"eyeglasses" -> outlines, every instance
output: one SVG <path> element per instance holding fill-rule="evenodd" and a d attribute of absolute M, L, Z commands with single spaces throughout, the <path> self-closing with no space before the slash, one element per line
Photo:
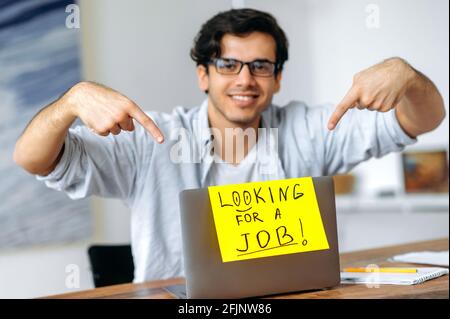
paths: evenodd
<path fill-rule="evenodd" d="M 210 63 L 215 65 L 216 70 L 219 74 L 228 75 L 236 75 L 240 73 L 244 65 L 248 65 L 250 72 L 253 76 L 266 77 L 270 77 L 276 72 L 277 68 L 277 64 L 268 60 L 256 60 L 249 62 L 244 62 L 239 60 L 228 58 L 215 58 L 210 61 Z"/>

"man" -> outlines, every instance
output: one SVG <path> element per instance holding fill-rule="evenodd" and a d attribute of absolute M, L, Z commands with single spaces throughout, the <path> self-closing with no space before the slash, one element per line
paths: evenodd
<path fill-rule="evenodd" d="M 207 98 L 200 107 L 190 109 L 176 108 L 171 115 L 152 112 L 146 114 L 133 102 L 122 94 L 104 86 L 87 82 L 78 83 L 58 100 L 41 110 L 29 124 L 17 142 L 14 157 L 16 163 L 46 183 L 49 187 L 66 192 L 73 199 L 94 195 L 121 198 L 132 210 L 131 230 L 136 282 L 182 276 L 183 272 L 178 201 L 179 192 L 188 188 L 205 187 L 209 185 L 306 176 L 331 175 L 348 171 L 362 161 L 399 150 L 416 141 L 416 137 L 437 127 L 445 115 L 442 98 L 433 83 L 400 58 L 391 58 L 355 75 L 352 87 L 336 107 L 307 108 L 302 102 L 291 102 L 285 108 L 272 105 L 272 97 L 280 88 L 283 66 L 288 57 L 287 40 L 274 18 L 266 13 L 249 9 L 240 9 L 220 13 L 205 23 L 196 38 L 191 55 L 196 62 L 199 88 L 207 93 Z M 180 129 L 187 133 L 201 160 L 178 161 L 173 155 L 179 141 L 170 136 L 179 133 Z M 247 160 L 266 136 L 257 128 L 265 129 L 276 128 L 277 147 L 267 150 L 253 161 Z M 245 142 L 243 154 L 238 154 L 234 143 L 226 144 L 227 130 L 234 129 L 235 136 L 240 137 L 248 130 L 256 132 L 257 140 Z M 262 173 L 264 164 L 261 157 L 269 158 L 270 173 Z M 76 118 L 80 118 L 85 125 L 68 130 Z M 209 134 L 196 134 L 198 128 Z M 225 160 L 231 151 L 231 160 Z"/>

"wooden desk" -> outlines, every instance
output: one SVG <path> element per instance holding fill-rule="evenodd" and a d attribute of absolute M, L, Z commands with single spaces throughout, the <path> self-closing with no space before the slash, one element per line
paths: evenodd
<path fill-rule="evenodd" d="M 426 282 L 418 285 L 408 286 L 380 285 L 379 288 L 368 288 L 365 284 L 354 285 L 350 284 L 340 285 L 329 290 L 323 290 L 273 296 L 272 298 L 295 299 L 303 299 L 307 298 L 320 299 L 325 298 L 340 299 L 373 298 L 449 298 L 449 282 L 448 275 L 446 275 Z M 184 283 L 184 279 L 180 278 L 148 282 L 137 284 L 124 284 L 98 288 L 90 290 L 52 296 L 46 298 L 114 298 L 118 299 L 131 298 L 171 299 L 175 298 L 161 287 Z M 414 243 L 395 246 L 341 254 L 340 258 L 341 268 L 353 266 L 365 267 L 370 264 L 376 264 L 380 266 L 412 266 L 412 264 L 392 263 L 385 261 L 394 255 L 415 251 L 430 250 L 449 250 L 449 239 L 436 240 Z"/>

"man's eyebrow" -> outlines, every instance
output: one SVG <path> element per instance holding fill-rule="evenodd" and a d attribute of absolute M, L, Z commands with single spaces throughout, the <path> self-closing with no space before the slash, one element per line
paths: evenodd
<path fill-rule="evenodd" d="M 247 62 L 256 62 L 254 61 L 263 62 L 269 62 L 273 63 L 273 61 L 271 59 L 267 58 L 256 58 L 252 60 L 248 61 L 244 61 L 234 57 L 223 56 L 219 58 L 223 59 L 234 60 L 238 61 Z"/>
<path fill-rule="evenodd" d="M 261 59 L 256 59 L 252 61 L 253 63 L 253 61 L 264 62 L 271 62 L 271 63 L 273 62 L 269 59 L 265 58 L 259 58 Z"/>

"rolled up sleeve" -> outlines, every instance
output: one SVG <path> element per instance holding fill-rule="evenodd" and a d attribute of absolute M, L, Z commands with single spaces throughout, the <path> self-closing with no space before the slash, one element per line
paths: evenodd
<path fill-rule="evenodd" d="M 134 190 L 136 178 L 143 160 L 143 145 L 149 141 L 142 137 L 141 128 L 136 128 L 135 132 L 123 132 L 117 136 L 111 135 L 103 137 L 93 133 L 85 126 L 78 126 L 69 130 L 65 138 L 63 155 L 54 170 L 49 174 L 45 176 L 36 175 L 37 180 L 42 181 L 50 188 L 65 192 L 71 199 L 78 199 L 93 195 L 125 199 L 130 198 Z"/>

